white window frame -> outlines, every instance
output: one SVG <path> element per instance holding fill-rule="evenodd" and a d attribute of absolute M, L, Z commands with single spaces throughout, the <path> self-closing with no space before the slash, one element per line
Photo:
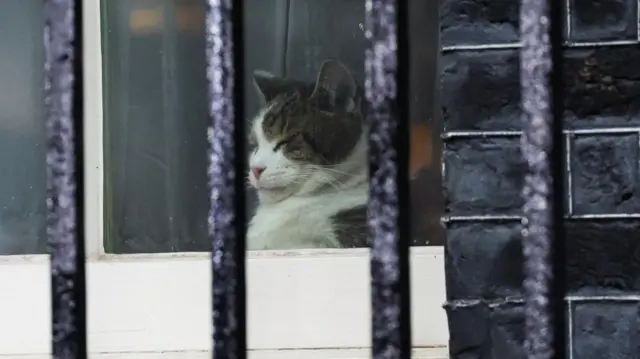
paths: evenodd
<path fill-rule="evenodd" d="M 208 253 L 186 253 L 115 255 L 103 253 L 103 114 L 100 0 L 84 0 L 85 125 L 86 231 L 89 352 L 92 358 L 210 358 L 211 334 L 211 276 Z M 248 252 L 247 263 L 248 344 L 252 358 L 370 358 L 370 312 L 369 250 L 365 249 Z M 49 358 L 51 325 L 49 262 L 45 255 L 0 256 L 0 283 L 4 289 L 0 299 L 0 353 L 5 358 Z M 444 256 L 443 247 L 417 247 L 411 249 L 412 328 L 415 358 L 446 358 L 449 330 L 442 305 L 445 301 Z"/>

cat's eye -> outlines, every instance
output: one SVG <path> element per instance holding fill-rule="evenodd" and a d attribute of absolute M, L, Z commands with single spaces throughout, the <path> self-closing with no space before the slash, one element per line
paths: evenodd
<path fill-rule="evenodd" d="M 301 158 L 302 156 L 302 150 L 298 149 L 294 150 L 289 152 L 289 156 L 292 158 Z"/>
<path fill-rule="evenodd" d="M 290 137 L 285 139 L 284 139 L 280 141 L 274 146 L 273 151 L 276 152 L 280 149 L 285 145 L 290 142 L 291 138 Z"/>

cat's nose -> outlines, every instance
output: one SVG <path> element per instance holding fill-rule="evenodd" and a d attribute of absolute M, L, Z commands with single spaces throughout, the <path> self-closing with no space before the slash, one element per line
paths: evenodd
<path fill-rule="evenodd" d="M 266 169 L 265 167 L 257 166 L 256 167 L 252 167 L 251 170 L 257 181 L 259 180 L 261 175 L 264 171 Z"/>

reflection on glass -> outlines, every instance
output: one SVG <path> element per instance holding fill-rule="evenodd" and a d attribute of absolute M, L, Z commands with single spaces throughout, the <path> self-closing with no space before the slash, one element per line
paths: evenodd
<path fill-rule="evenodd" d="M 410 142 L 410 185 L 411 219 L 412 231 L 411 244 L 415 246 L 434 245 L 444 245 L 444 229 L 441 223 L 440 219 L 443 212 L 440 157 L 438 143 L 433 140 L 435 131 L 434 121 L 417 120 L 411 125 Z M 414 101 L 419 104 L 419 97 Z"/>
<path fill-rule="evenodd" d="M 248 248 L 253 250 L 270 249 L 366 247 L 366 205 L 368 192 L 367 167 L 367 140 L 362 108 L 362 91 L 347 68 L 337 60 L 328 60 L 321 65 L 315 84 L 280 78 L 269 73 L 259 72 L 255 75 L 256 86 L 265 104 L 251 124 L 249 142 L 251 146 L 248 176 L 250 184 L 257 191 L 260 204 L 250 224 L 248 235 Z"/>
<path fill-rule="evenodd" d="M 141 253 L 210 250 L 207 235 L 208 191 L 206 172 L 208 143 L 205 136 L 208 123 L 204 46 L 205 1 L 129 0 L 108 0 L 103 2 L 103 30 L 105 101 L 105 212 L 105 248 L 107 252 L 124 253 Z"/>
<path fill-rule="evenodd" d="M 251 168 L 246 168 L 248 199 L 248 249 L 344 248 L 367 247 L 366 212 L 368 162 L 363 89 L 365 40 L 363 28 L 365 9 L 365 0 L 245 0 L 245 89 L 248 138 L 253 142 L 247 157 Z M 206 132 L 209 122 L 207 98 L 204 18 L 206 2 L 199 0 L 103 0 L 103 50 L 105 109 L 105 249 L 112 253 L 136 253 L 206 251 L 210 249 L 207 227 L 209 200 L 206 172 L 208 147 Z M 436 139 L 440 130 L 432 121 L 437 45 L 420 36 L 412 39 L 411 92 L 412 245 L 442 244 L 440 154 Z M 434 32 L 422 27 L 411 31 L 421 34 Z M 436 20 L 428 23 L 437 31 Z M 411 22 L 425 27 L 426 21 Z"/>
<path fill-rule="evenodd" d="M 0 255 L 45 253 L 45 224 L 46 216 L 45 197 L 46 191 L 44 101 L 43 95 L 44 81 L 44 56 L 42 22 L 43 16 L 43 2 L 16 0 L 2 0 L 0 42 L 0 50 L 2 54 L 0 61 L 0 83 L 5 85 L 0 87 L 0 174 L 0 251 Z"/>

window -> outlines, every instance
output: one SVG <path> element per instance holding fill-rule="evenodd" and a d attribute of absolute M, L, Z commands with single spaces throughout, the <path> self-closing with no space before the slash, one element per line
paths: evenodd
<path fill-rule="evenodd" d="M 200 1 L 115 1 L 105 2 L 103 24 L 104 57 L 105 161 L 105 251 L 109 253 L 137 253 L 203 251 L 209 250 L 206 221 L 208 206 L 206 167 L 208 144 L 204 135 L 209 124 L 207 104 L 204 49 L 204 3 Z M 308 1 L 283 1 L 272 3 L 248 1 L 246 7 L 246 107 L 248 136 L 252 135 L 253 118 L 277 97 L 298 90 L 308 97 L 325 61 L 330 58 L 337 59 L 346 71 L 336 88 L 341 91 L 352 82 L 358 93 L 348 100 L 363 104 L 364 64 L 364 1 L 336 1 L 318 4 Z M 415 218 L 414 241 L 415 245 L 442 244 L 439 203 L 435 200 L 439 181 L 439 167 L 433 160 L 432 105 L 422 103 L 433 93 L 433 74 L 423 74 L 431 77 L 431 81 L 414 84 L 415 107 L 412 136 L 412 173 L 414 177 Z M 352 176 L 367 170 L 366 150 L 357 158 L 359 133 L 355 137 L 335 136 L 325 144 L 335 149 L 340 142 L 346 142 L 344 159 L 331 160 L 330 167 L 319 181 L 332 188 L 347 178 L 340 171 Z M 271 176 L 289 176 L 276 165 L 265 167 L 262 180 L 268 187 Z M 262 152 L 257 156 L 250 156 L 249 165 L 260 168 L 272 159 Z M 259 203 L 254 188 L 248 188 L 250 212 L 255 212 Z M 432 72 L 435 61 L 431 64 L 416 63 L 415 71 Z M 288 143 L 280 149 L 287 153 L 287 148 L 308 149 L 305 143 Z M 336 8 L 342 9 L 342 19 L 331 19 L 330 13 Z M 273 135 L 284 138 L 297 129 L 291 126 L 291 131 Z M 435 57 L 427 52 L 419 58 L 421 62 Z M 323 156 L 342 155 L 321 148 Z M 358 165 L 347 169 L 344 164 L 347 158 Z M 364 243 L 342 243 L 342 247 L 364 246 Z M 363 111 L 357 108 L 354 123 L 363 117 Z M 302 163 L 308 167 L 321 162 L 311 160 Z M 366 201 L 366 188 L 362 187 L 361 202 Z M 337 41 L 342 33 L 351 34 L 344 40 Z M 263 145 L 273 147 L 279 144 L 274 140 Z M 319 131 L 349 130 L 336 127 Z M 311 151 L 302 155 L 315 156 L 321 153 Z M 328 111 L 341 111 L 338 107 Z"/>
<path fill-rule="evenodd" d="M 0 171 L 5 174 L 0 179 L 0 251 L 1 255 L 44 253 L 45 234 L 44 229 L 46 208 L 44 203 L 46 184 L 44 161 L 45 148 L 43 144 L 45 137 L 44 121 L 43 117 L 44 57 L 42 42 L 42 6 L 35 3 L 27 3 L 15 0 L 9 0 L 4 3 L 0 16 L 4 29 L 10 29 L 14 31 L 0 31 L 0 45 L 3 55 L 0 64 L 0 77 L 4 84 L 13 84 L 0 90 Z"/>
<path fill-rule="evenodd" d="M 206 355 L 210 345 L 209 239 L 207 235 L 208 189 L 206 173 L 208 112 L 204 27 L 205 2 L 201 0 L 84 0 L 85 118 L 86 199 L 90 352 L 116 355 L 169 352 L 195 358 Z M 327 224 L 324 237 L 288 236 L 289 242 L 266 241 L 259 230 L 247 259 L 249 346 L 260 357 L 279 349 L 278 355 L 330 357 L 340 351 L 354 357 L 367 357 L 370 342 L 369 281 L 369 256 L 363 236 L 364 217 L 353 214 L 366 202 L 367 189 L 352 179 L 367 172 L 366 141 L 359 141 L 366 129 L 363 89 L 365 0 L 246 0 L 245 4 L 246 108 L 248 137 L 256 140 L 248 155 L 248 196 L 251 219 L 274 193 L 280 203 L 305 193 L 314 200 L 307 214 Z M 413 335 L 418 357 L 444 358 L 448 336 L 446 318 L 441 306 L 445 302 L 440 155 L 439 135 L 442 130 L 435 96 L 438 53 L 437 3 L 411 3 L 416 19 L 429 17 L 433 21 L 411 21 L 411 121 L 412 251 Z M 21 42 L 0 33 L 0 43 L 21 59 L 7 63 L 6 77 L 16 73 L 37 73 L 21 101 L 0 102 L 1 115 L 30 108 L 19 132 L 0 131 L 15 142 L 0 141 L 0 148 L 32 157 L 19 160 L 34 173 L 14 173 L 10 179 L 19 190 L 0 194 L 1 201 L 17 193 L 31 203 L 0 210 L 0 229 L 11 228 L 11 211 L 17 212 L 29 230 L 42 229 L 30 237 L 9 233 L 7 243 L 15 243 L 15 248 L 1 253 L 34 255 L 1 258 L 0 279 L 19 288 L 0 308 L 0 318 L 30 318 L 23 328 L 1 324 L 0 354 L 46 354 L 49 349 L 48 310 L 44 305 L 48 290 L 47 266 L 43 247 L 44 195 L 43 149 L 37 146 L 45 137 L 39 111 L 42 73 L 32 71 L 42 62 L 41 39 Z M 41 8 L 10 0 L 26 14 L 19 25 L 35 38 L 41 34 Z M 286 193 L 278 193 L 287 174 L 269 171 L 285 164 L 294 169 Z M 0 156 L 0 167 L 13 168 L 16 160 Z M 303 215 L 292 227 L 311 222 Z M 0 61 L 0 76 L 5 76 L 4 63 Z M 259 196 L 254 187 L 266 186 Z"/>

